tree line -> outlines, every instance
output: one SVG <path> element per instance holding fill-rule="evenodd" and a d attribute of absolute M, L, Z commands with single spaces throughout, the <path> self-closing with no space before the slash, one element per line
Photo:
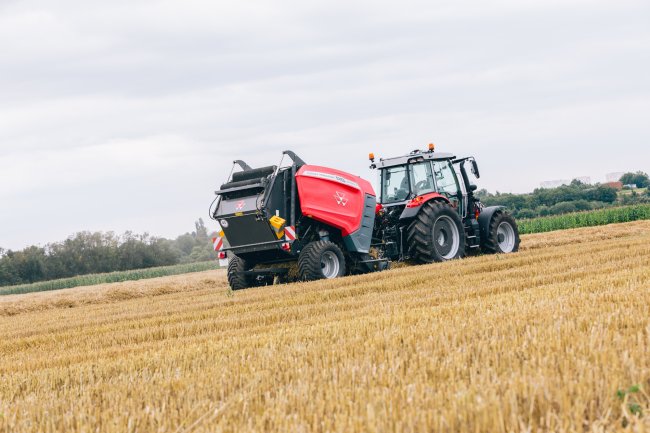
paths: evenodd
<path fill-rule="evenodd" d="M 619 193 L 617 189 L 606 184 L 590 185 L 575 179 L 569 185 L 565 185 L 555 188 L 537 188 L 531 193 L 522 194 L 500 193 L 493 194 L 484 189 L 477 192 L 478 196 L 486 206 L 501 205 L 506 206 L 516 218 L 533 218 L 541 216 L 557 215 L 574 212 L 592 210 L 610 206 L 650 203 L 650 189 L 637 191 L 631 190 Z M 650 184 L 649 176 L 641 171 L 634 173 L 627 173 L 621 177 L 621 182 L 625 184 L 635 184 L 639 188 L 647 188 Z"/>
<path fill-rule="evenodd" d="M 44 246 L 30 246 L 19 251 L 5 250 L 0 247 L 0 286 L 31 283 L 88 274 L 130 270 L 210 260 L 216 258 L 208 231 L 201 218 L 195 224 L 195 230 L 184 234 L 172 240 L 129 232 L 119 235 L 112 232 L 80 232 L 61 242 L 50 243 Z"/>

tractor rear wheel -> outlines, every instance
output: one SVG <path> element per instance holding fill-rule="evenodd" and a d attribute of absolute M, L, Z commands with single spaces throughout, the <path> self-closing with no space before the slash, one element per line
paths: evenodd
<path fill-rule="evenodd" d="M 440 262 L 463 257 L 465 252 L 465 234 L 461 218 L 456 210 L 446 203 L 438 202 L 427 202 L 422 208 L 408 229 L 408 235 L 407 239 L 411 258 L 418 263 L 425 263 Z"/>
<path fill-rule="evenodd" d="M 329 241 L 322 240 L 309 243 L 299 254 L 298 263 L 298 271 L 301 280 L 307 281 L 336 278 L 345 275 L 346 269 L 345 259 L 341 250 L 337 245 Z"/>
<path fill-rule="evenodd" d="M 493 215 L 488 228 L 488 234 L 482 246 L 483 253 L 509 253 L 518 251 L 520 240 L 517 224 L 512 216 L 508 212 L 499 211 Z"/>
<path fill-rule="evenodd" d="M 232 255 L 229 262 L 227 272 L 227 279 L 232 290 L 240 290 L 255 286 L 254 285 L 250 278 L 242 273 L 250 269 L 246 261 L 236 255 Z"/>

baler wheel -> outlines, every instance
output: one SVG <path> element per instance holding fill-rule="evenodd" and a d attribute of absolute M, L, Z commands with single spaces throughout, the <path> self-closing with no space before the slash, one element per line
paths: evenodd
<path fill-rule="evenodd" d="M 298 268 L 300 279 L 306 281 L 335 278 L 345 275 L 346 269 L 345 259 L 341 250 L 337 245 L 329 241 L 322 240 L 309 243 L 300 253 L 298 260 Z"/>
<path fill-rule="evenodd" d="M 457 211 L 448 204 L 434 201 L 425 204 L 409 227 L 407 239 L 411 257 L 416 263 L 425 263 L 440 262 L 463 257 L 465 252 L 465 233 L 461 219 Z"/>
<path fill-rule="evenodd" d="M 248 269 L 248 263 L 236 255 L 232 255 L 228 264 L 227 277 L 230 287 L 234 290 L 239 290 L 254 286 L 253 285 L 250 280 L 251 279 L 242 273 Z"/>
<path fill-rule="evenodd" d="M 482 249 L 484 253 L 509 253 L 518 251 L 520 243 L 520 239 L 517 225 L 513 217 L 508 213 L 504 211 L 502 212 L 497 212 L 493 215 L 489 225 L 487 239 L 483 242 Z"/>

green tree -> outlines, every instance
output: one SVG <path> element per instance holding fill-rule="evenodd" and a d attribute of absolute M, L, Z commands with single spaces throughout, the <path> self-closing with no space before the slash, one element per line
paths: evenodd
<path fill-rule="evenodd" d="M 631 184 L 635 184 L 639 188 L 645 188 L 650 186 L 650 179 L 647 173 L 640 171 L 634 173 L 630 172 L 626 173 L 620 178 L 620 182 L 621 182 L 625 185 Z"/>
<path fill-rule="evenodd" d="M 174 240 L 153 237 L 146 233 L 140 235 L 128 231 L 119 236 L 112 232 L 79 232 L 60 242 L 51 243 L 43 247 L 32 246 L 16 252 L 0 249 L 0 285 L 27 283 L 94 273 L 101 273 L 124 270 L 129 270 L 177 264 L 181 262 L 194 262 L 216 259 L 209 233 L 202 218 L 195 222 L 195 231 L 180 236 Z"/>
<path fill-rule="evenodd" d="M 214 253 L 210 245 L 204 245 L 199 245 L 195 246 L 190 255 L 191 262 L 196 262 L 207 261 L 215 258 Z"/>
<path fill-rule="evenodd" d="M 208 238 L 208 232 L 206 227 L 202 218 L 199 218 L 199 220 L 195 222 L 196 233 L 196 238 L 200 240 L 207 240 Z"/>
<path fill-rule="evenodd" d="M 537 213 L 534 211 L 530 209 L 523 209 L 516 213 L 516 218 L 524 219 L 528 219 L 537 217 Z"/>
<path fill-rule="evenodd" d="M 126 232 L 124 236 L 124 242 L 118 247 L 119 263 L 119 270 L 127 270 L 169 265 L 178 263 L 178 254 L 165 239 L 152 237 L 147 233 L 140 235 L 135 235 L 131 232 Z"/>
<path fill-rule="evenodd" d="M 558 215 L 568 213 L 575 212 L 578 210 L 573 202 L 560 202 L 550 207 L 549 212 L 552 215 Z"/>
<path fill-rule="evenodd" d="M 10 249 L 9 251 L 3 250 L 0 259 L 0 286 L 5 285 L 12 285 L 21 283 L 13 258 L 13 253 Z"/>
<path fill-rule="evenodd" d="M 45 279 L 47 275 L 46 257 L 44 249 L 36 246 L 31 246 L 21 251 L 15 253 L 13 260 L 16 272 L 21 282 L 31 283 Z"/>
<path fill-rule="evenodd" d="M 577 211 L 585 211 L 592 210 L 593 208 L 590 202 L 586 200 L 580 199 L 582 200 L 577 200 L 573 202 L 574 205 Z"/>
<path fill-rule="evenodd" d="M 204 222 L 201 218 L 195 222 L 195 231 L 191 233 L 186 233 L 177 237 L 173 242 L 171 240 L 172 248 L 179 253 L 179 261 L 182 263 L 196 262 L 216 259 L 216 253 L 213 251 L 211 237 Z"/>
<path fill-rule="evenodd" d="M 189 256 L 196 244 L 196 240 L 194 236 L 190 233 L 186 233 L 186 234 L 178 236 L 174 242 L 176 248 L 178 249 L 182 256 Z"/>
<path fill-rule="evenodd" d="M 617 189 L 604 185 L 599 185 L 599 186 L 589 191 L 589 195 L 588 199 L 596 201 L 599 201 L 607 203 L 613 203 L 617 198 Z"/>

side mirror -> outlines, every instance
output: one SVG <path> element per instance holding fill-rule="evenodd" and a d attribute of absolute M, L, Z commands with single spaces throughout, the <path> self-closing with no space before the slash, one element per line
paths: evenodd
<path fill-rule="evenodd" d="M 478 186 L 474 184 L 470 184 L 469 187 L 470 192 L 473 192 L 477 190 L 478 188 Z"/>
<path fill-rule="evenodd" d="M 473 174 L 474 174 L 476 178 L 480 178 L 480 174 L 477 162 L 475 161 L 477 160 L 472 159 L 471 164 L 472 162 L 472 168 L 471 170 Z"/>

